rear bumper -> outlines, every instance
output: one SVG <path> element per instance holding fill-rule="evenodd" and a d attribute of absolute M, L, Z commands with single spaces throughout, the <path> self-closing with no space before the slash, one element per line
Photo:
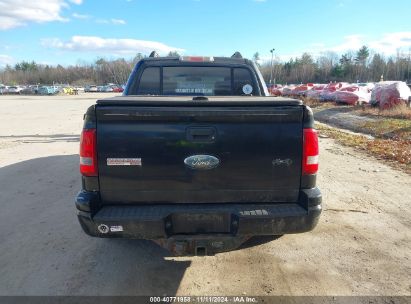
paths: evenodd
<path fill-rule="evenodd" d="M 81 191 L 76 198 L 76 206 L 78 210 L 78 219 L 83 229 L 88 235 L 98 237 L 149 239 L 154 240 L 158 239 L 179 238 L 198 236 L 207 237 L 219 236 L 224 237 L 241 237 L 261 235 L 279 235 L 291 233 L 300 233 L 312 230 L 316 225 L 321 212 L 321 194 L 317 187 L 312 189 L 301 190 L 299 203 L 282 203 L 270 204 L 252 203 L 230 204 L 168 204 L 123 206 L 119 205 L 113 206 L 104 206 L 93 215 L 87 210 L 93 210 L 89 206 L 95 204 L 97 198 L 90 192 Z"/>

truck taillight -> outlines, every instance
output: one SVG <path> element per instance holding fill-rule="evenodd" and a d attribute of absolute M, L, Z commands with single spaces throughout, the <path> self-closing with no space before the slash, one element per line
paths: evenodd
<path fill-rule="evenodd" d="M 317 173 L 318 170 L 319 154 L 318 138 L 316 130 L 311 128 L 307 128 L 309 129 L 304 129 L 303 138 L 303 152 L 302 175 L 308 175 Z"/>
<path fill-rule="evenodd" d="M 97 176 L 98 174 L 97 160 L 96 137 L 96 129 L 83 129 L 81 134 L 80 145 L 80 171 L 82 175 L 87 176 Z"/>

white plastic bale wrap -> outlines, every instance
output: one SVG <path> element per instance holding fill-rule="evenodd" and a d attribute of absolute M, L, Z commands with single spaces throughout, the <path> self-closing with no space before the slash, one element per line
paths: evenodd
<path fill-rule="evenodd" d="M 366 86 L 362 86 L 352 85 L 347 87 L 346 87 L 336 91 L 333 93 L 334 97 L 334 99 L 337 103 L 341 103 L 353 105 L 367 103 L 369 103 L 371 98 L 371 94 Z"/>
<path fill-rule="evenodd" d="M 320 95 L 323 90 L 322 89 L 316 90 L 317 89 L 313 89 L 309 91 L 308 91 L 306 95 L 307 98 L 314 100 L 320 100 Z"/>
<path fill-rule="evenodd" d="M 310 99 L 318 101 L 320 100 L 320 94 L 323 92 L 324 88 L 328 85 L 324 84 L 316 84 L 311 90 L 307 91 L 306 96 L 309 100 Z"/>
<path fill-rule="evenodd" d="M 338 83 L 332 83 L 328 84 L 320 94 L 320 100 L 323 101 L 335 101 L 335 97 L 336 97 L 334 93 L 338 90 L 339 90 L 348 86 L 349 85 L 348 83 L 340 82 Z"/>
<path fill-rule="evenodd" d="M 268 90 L 271 96 L 282 96 L 283 94 L 283 89 L 284 89 L 282 85 L 273 85 L 269 87 Z"/>
<path fill-rule="evenodd" d="M 395 82 L 390 82 L 381 82 L 376 84 L 372 92 L 371 97 L 371 104 L 378 104 L 381 109 L 387 109 L 395 106 L 401 104 L 406 103 L 408 99 L 411 95 L 411 91 L 405 82 L 393 81 Z"/>
<path fill-rule="evenodd" d="M 292 91 L 296 86 L 294 85 L 288 85 L 284 86 L 282 93 L 283 96 L 290 96 Z"/>
<path fill-rule="evenodd" d="M 312 83 L 309 83 L 305 84 L 301 84 L 296 86 L 290 93 L 291 96 L 296 97 L 302 96 L 306 96 L 306 93 L 314 87 L 314 84 Z"/>
<path fill-rule="evenodd" d="M 374 89 L 375 85 L 375 83 L 367 83 L 365 86 L 369 91 L 370 92 Z"/>

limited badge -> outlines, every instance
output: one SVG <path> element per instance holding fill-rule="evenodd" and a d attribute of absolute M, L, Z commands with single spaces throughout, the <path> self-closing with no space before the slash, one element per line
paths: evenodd
<path fill-rule="evenodd" d="M 123 226 L 119 225 L 115 226 L 110 226 L 110 232 L 123 232 Z"/>
<path fill-rule="evenodd" d="M 107 166 L 141 166 L 142 164 L 141 158 L 107 158 Z"/>
<path fill-rule="evenodd" d="M 253 92 L 253 87 L 249 84 L 245 84 L 242 89 L 244 94 L 249 95 Z"/>

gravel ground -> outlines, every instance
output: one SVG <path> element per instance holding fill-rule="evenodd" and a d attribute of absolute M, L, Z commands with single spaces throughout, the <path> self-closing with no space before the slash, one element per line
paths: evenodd
<path fill-rule="evenodd" d="M 349 112 L 352 108 L 336 107 L 338 108 L 331 108 L 322 110 L 314 109 L 315 117 L 316 120 L 329 124 L 333 126 L 348 129 L 357 132 L 364 132 L 364 124 L 377 121 L 377 119 L 369 117 L 356 115 Z"/>
<path fill-rule="evenodd" d="M 86 236 L 77 222 L 73 199 L 80 186 L 78 167 L 78 144 L 83 112 L 97 99 L 111 94 L 83 94 L 78 96 L 33 97 L 15 96 L 0 96 L 0 243 L 0 295 L 261 295 L 411 295 L 411 177 L 352 149 L 340 146 L 328 138 L 320 138 L 321 151 L 318 183 L 323 193 L 324 210 L 317 228 L 309 233 L 285 236 L 262 244 L 214 256 L 176 258 L 150 241 L 97 239 Z"/>

